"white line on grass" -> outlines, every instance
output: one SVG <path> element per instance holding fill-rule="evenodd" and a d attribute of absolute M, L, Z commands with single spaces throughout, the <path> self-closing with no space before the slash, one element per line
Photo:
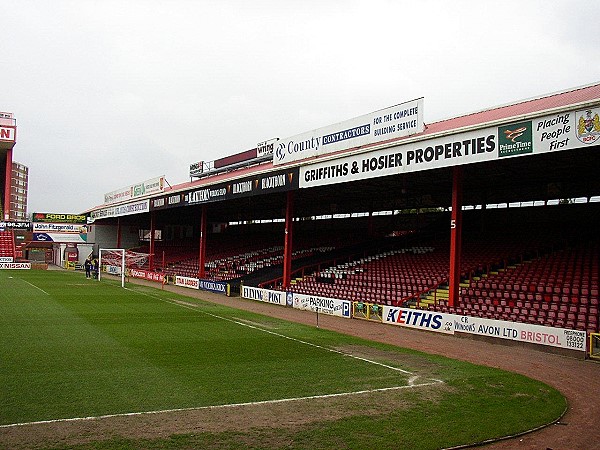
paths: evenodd
<path fill-rule="evenodd" d="M 124 288 L 135 293 L 139 293 L 161 301 L 204 314 L 216 318 L 227 321 L 262 332 L 310 346 L 351 358 L 386 368 L 390 370 L 413 376 L 408 379 L 409 386 L 412 385 L 419 376 L 415 375 L 411 372 L 395 367 L 375 361 L 357 356 L 309 342 L 288 336 L 246 323 L 217 315 L 200 309 L 199 305 L 193 306 L 187 304 L 183 304 L 177 301 L 166 299 L 143 292 Z M 441 380 L 431 379 L 437 383 L 444 383 Z"/>
<path fill-rule="evenodd" d="M 123 417 L 130 417 L 148 415 L 153 415 L 165 413 L 185 412 L 222 409 L 284 403 L 316 399 L 324 399 L 365 394 L 377 392 L 383 392 L 395 390 L 410 389 L 428 386 L 443 383 L 443 381 L 436 380 L 426 383 L 390 387 L 339 393 L 290 398 L 259 401 L 230 404 L 203 406 L 199 407 L 179 408 L 150 411 L 111 414 L 96 416 L 57 419 L 1 425 L 0 428 L 7 428 L 33 425 L 96 420 Z"/>
<path fill-rule="evenodd" d="M 49 296 L 51 294 L 49 294 L 45 291 L 39 287 L 25 280 L 22 279 L 20 280 L 27 284 L 44 293 L 44 294 Z"/>
<path fill-rule="evenodd" d="M 140 294 L 168 303 L 242 326 L 307 345 L 382 367 L 405 374 L 410 375 L 407 385 L 389 387 L 338 393 L 299 397 L 230 404 L 183 408 L 169 409 L 150 411 L 123 413 L 73 418 L 68 418 L 0 425 L 0 429 L 7 428 L 33 425 L 96 420 L 121 417 L 127 417 L 179 412 L 209 410 L 283 403 L 315 399 L 323 399 L 348 396 L 354 396 L 363 394 L 423 387 L 445 383 L 441 380 L 433 379 L 429 382 L 416 384 L 415 382 L 419 376 L 405 370 L 375 361 L 341 352 L 341 351 L 325 347 L 248 324 L 201 310 L 199 306 L 192 306 L 172 300 L 166 299 L 140 291 L 124 288 L 135 293 Z"/>

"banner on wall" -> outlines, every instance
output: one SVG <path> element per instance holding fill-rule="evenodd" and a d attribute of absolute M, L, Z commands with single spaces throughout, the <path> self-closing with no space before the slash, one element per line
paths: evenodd
<path fill-rule="evenodd" d="M 150 201 L 148 199 L 126 204 L 99 209 L 91 212 L 88 222 L 92 222 L 97 219 L 125 216 L 147 212 L 149 211 Z"/>
<path fill-rule="evenodd" d="M 424 140 L 415 141 L 403 144 L 304 166 L 300 168 L 299 188 L 307 188 L 406 173 L 496 160 L 509 157 L 520 157 L 575 149 L 594 145 L 600 137 L 600 107 L 583 111 L 569 111 L 527 120 Z"/>
<path fill-rule="evenodd" d="M 176 286 L 180 286 L 193 289 L 199 289 L 199 281 L 197 278 L 193 278 L 181 276 L 176 276 L 175 283 Z"/>
<path fill-rule="evenodd" d="M 564 329 L 524 323 L 512 322 L 422 310 L 383 306 L 383 323 L 448 334 L 463 333 L 549 346 L 579 351 L 585 351 L 586 345 L 586 331 Z"/>
<path fill-rule="evenodd" d="M 31 263 L 24 263 L 4 262 L 0 262 L 0 270 L 27 270 L 31 269 Z"/>
<path fill-rule="evenodd" d="M 387 108 L 346 121 L 300 134 L 277 142 L 273 155 L 273 164 L 278 165 L 344 150 L 420 133 L 424 130 L 423 113 L 424 98 L 420 98 Z"/>
<path fill-rule="evenodd" d="M 347 318 L 351 318 L 351 311 L 352 309 L 351 302 L 347 300 L 336 299 L 288 292 L 286 296 L 290 297 L 288 303 L 291 301 L 292 306 L 297 309 L 308 310 L 315 312 Z"/>
<path fill-rule="evenodd" d="M 33 240 L 37 242 L 77 243 L 87 243 L 87 226 L 80 223 L 60 223 L 38 222 L 33 222 Z"/>
<path fill-rule="evenodd" d="M 165 175 L 153 178 L 139 183 L 133 184 L 111 192 L 104 194 L 104 203 L 107 204 L 130 200 L 139 197 L 159 193 L 164 191 L 165 183 Z"/>
<path fill-rule="evenodd" d="M 269 290 L 261 288 L 246 286 L 242 286 L 241 293 L 242 298 L 281 305 L 286 305 L 286 299 L 285 292 Z"/>

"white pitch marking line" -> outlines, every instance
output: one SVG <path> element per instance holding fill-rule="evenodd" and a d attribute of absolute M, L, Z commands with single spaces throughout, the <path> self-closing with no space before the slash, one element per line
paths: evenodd
<path fill-rule="evenodd" d="M 27 284 L 44 293 L 44 294 L 49 296 L 51 294 L 49 294 L 45 291 L 39 287 L 25 280 L 22 279 L 20 280 Z"/>
<path fill-rule="evenodd" d="M 431 382 L 415 384 L 415 380 L 420 377 L 405 370 L 367 359 L 347 354 L 340 351 L 328 348 L 277 333 L 258 327 L 234 320 L 203 311 L 197 307 L 182 304 L 178 302 L 151 295 L 143 292 L 125 288 L 127 290 L 153 298 L 171 304 L 243 326 L 301 343 L 366 362 L 410 375 L 407 385 L 339 393 L 280 399 L 241 403 L 184 408 L 169 409 L 153 411 L 122 413 L 74 418 L 68 418 L 0 425 L 0 429 L 32 425 L 59 423 L 68 422 L 97 420 L 110 418 L 149 415 L 165 413 L 208 410 L 282 403 L 314 399 L 323 399 L 347 396 L 352 396 L 370 393 L 423 387 L 445 383 L 441 380 L 431 379 Z"/>
<path fill-rule="evenodd" d="M 310 346 L 348 357 L 375 365 L 378 365 L 388 369 L 409 375 L 413 375 L 413 373 L 399 368 L 388 365 L 364 358 L 345 353 L 338 350 L 325 347 L 278 333 L 243 322 L 220 316 L 204 311 L 195 306 L 190 306 L 142 292 L 132 290 L 132 292 L 140 293 L 153 298 L 188 309 L 216 318 L 234 323 L 238 325 L 253 329 L 262 332 Z"/>
<path fill-rule="evenodd" d="M 279 337 L 287 339 L 306 345 L 314 347 L 365 362 L 409 375 L 414 375 L 408 379 L 409 386 L 413 384 L 419 376 L 405 370 L 385 364 L 364 358 L 341 352 L 341 351 L 325 347 L 278 333 L 243 322 L 220 316 L 202 310 L 197 306 L 191 306 L 172 300 L 166 299 L 143 292 L 134 290 L 130 290 L 133 292 L 142 294 L 158 300 L 188 309 L 223 320 L 227 321 Z M 437 383 L 443 383 L 443 380 L 431 379 Z"/>
<path fill-rule="evenodd" d="M 72 422 L 81 421 L 88 421 L 105 419 L 123 417 L 129 417 L 167 413 L 223 409 L 251 406 L 285 403 L 315 399 L 324 399 L 337 397 L 352 396 L 377 392 L 382 392 L 423 387 L 443 383 L 443 381 L 435 380 L 432 382 L 418 384 L 397 386 L 391 387 L 340 393 L 329 394 L 290 398 L 241 403 L 205 406 L 199 407 L 181 408 L 139 412 L 122 413 L 83 417 L 58 419 L 0 425 L 0 428 L 11 428 L 32 425 Z"/>

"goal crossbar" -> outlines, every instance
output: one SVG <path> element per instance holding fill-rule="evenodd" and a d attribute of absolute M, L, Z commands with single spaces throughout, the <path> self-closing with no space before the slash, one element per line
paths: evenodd
<path fill-rule="evenodd" d="M 120 267 L 121 277 L 121 287 L 124 288 L 125 286 L 125 261 L 126 249 L 103 249 L 102 247 L 99 251 L 99 263 L 98 278 L 99 282 L 101 279 L 102 256 L 103 252 L 116 252 L 121 253 L 121 263 Z"/>

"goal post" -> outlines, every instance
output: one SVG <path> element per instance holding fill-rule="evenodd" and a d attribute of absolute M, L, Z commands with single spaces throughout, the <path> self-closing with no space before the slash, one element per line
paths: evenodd
<path fill-rule="evenodd" d="M 125 265 L 126 249 L 104 249 L 100 248 L 99 253 L 98 281 L 101 281 L 102 265 L 107 265 L 120 267 L 121 283 L 121 287 L 125 288 Z"/>

